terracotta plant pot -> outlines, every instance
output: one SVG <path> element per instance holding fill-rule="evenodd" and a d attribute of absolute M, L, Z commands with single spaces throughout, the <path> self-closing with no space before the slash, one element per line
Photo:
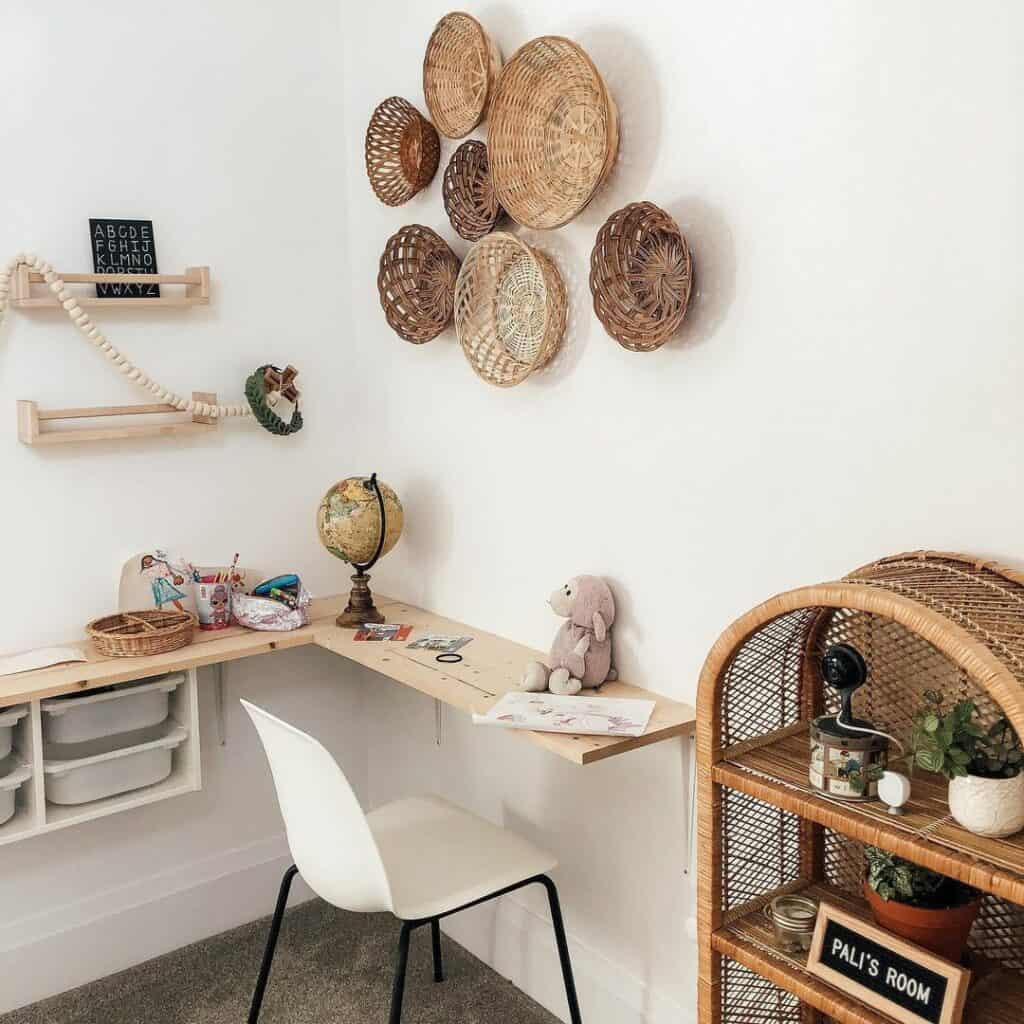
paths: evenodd
<path fill-rule="evenodd" d="M 865 882 L 864 892 L 875 919 L 879 926 L 951 961 L 959 963 L 965 950 L 969 934 L 980 908 L 981 897 L 968 903 L 946 909 L 931 909 L 912 906 L 891 900 L 885 901 Z"/>
<path fill-rule="evenodd" d="M 948 795 L 950 811 L 955 820 L 964 828 L 975 834 L 987 837 L 1000 838 L 1016 834 L 1024 828 L 1024 771 L 1013 778 L 988 778 L 970 775 L 950 780 Z"/>

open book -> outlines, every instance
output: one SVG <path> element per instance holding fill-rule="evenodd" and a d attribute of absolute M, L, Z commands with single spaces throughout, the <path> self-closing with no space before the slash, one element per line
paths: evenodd
<path fill-rule="evenodd" d="M 507 728 L 584 735 L 640 737 L 644 734 L 655 706 L 653 701 L 610 698 L 595 696 L 561 696 L 548 693 L 508 692 L 484 715 L 473 714 L 473 723 Z"/>

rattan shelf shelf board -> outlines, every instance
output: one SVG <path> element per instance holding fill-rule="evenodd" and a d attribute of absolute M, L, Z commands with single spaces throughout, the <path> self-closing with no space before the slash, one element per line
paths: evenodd
<path fill-rule="evenodd" d="M 374 110 L 367 128 L 364 146 L 366 170 L 372 187 L 379 200 L 388 206 L 398 206 L 408 201 L 431 181 L 438 167 L 440 155 L 440 144 L 436 128 L 408 101 L 396 95 L 385 100 Z"/>
<path fill-rule="evenodd" d="M 630 351 L 643 352 L 657 350 L 678 330 L 686 313 L 692 285 L 692 260 L 687 242 L 673 218 L 653 203 L 639 202 L 626 206 L 612 214 L 599 231 L 591 255 L 589 284 L 593 299 L 594 312 L 610 336 Z"/>
<path fill-rule="evenodd" d="M 475 372 L 488 383 L 502 387 L 511 387 L 521 383 L 550 360 L 561 342 L 566 322 L 566 292 L 560 275 L 551 258 L 510 234 L 496 231 L 477 242 L 466 256 L 456 284 L 455 317 L 456 332 L 467 359 Z"/>
<path fill-rule="evenodd" d="M 490 173 L 489 161 L 485 144 L 477 140 L 469 140 L 458 147 L 450 159 L 442 179 L 442 196 L 445 209 L 454 230 L 467 241 L 477 241 L 492 231 L 504 213 L 495 195 Z"/>
<path fill-rule="evenodd" d="M 806 969 L 807 953 L 783 953 L 772 944 L 772 927 L 761 910 L 773 893 L 715 933 L 712 939 L 716 951 L 736 960 L 835 1020 L 872 1024 L 891 1021 L 889 1017 L 865 1007 L 854 999 L 810 974 Z M 1002 967 L 977 955 L 972 955 L 969 965 L 974 975 L 963 1018 L 965 1024 L 1015 1024 L 1020 1021 L 1021 1007 L 1024 1003 L 1024 974 Z M 836 887 L 820 884 L 809 884 L 790 889 L 828 902 L 867 920 L 872 919 L 864 900 L 851 897 Z"/>
<path fill-rule="evenodd" d="M 495 190 L 500 203 L 518 223 L 541 230 L 559 227 L 574 218 L 588 204 L 610 172 L 618 151 L 619 136 L 617 108 L 600 74 L 585 51 L 569 39 L 547 35 L 526 43 L 507 62 L 498 81 L 488 121 L 488 145 Z"/>
<path fill-rule="evenodd" d="M 916 777 L 909 812 L 901 821 L 871 803 L 852 804 L 825 797 L 808 785 L 807 721 L 835 708 L 834 697 L 823 692 L 817 665 L 826 647 L 842 641 L 857 646 L 869 664 L 869 682 L 856 695 L 857 712 L 885 731 L 905 739 L 925 688 L 943 689 L 950 697 L 975 699 L 985 719 L 1004 711 L 1019 731 L 1024 730 L 1024 576 L 997 565 L 954 553 L 914 552 L 876 561 L 839 581 L 790 591 L 755 607 L 725 631 L 710 652 L 701 676 L 698 703 L 698 757 L 700 993 L 700 1024 L 743 1024 L 744 977 L 729 965 L 738 964 L 835 1020 L 860 1023 L 885 1019 L 825 985 L 766 951 L 735 923 L 744 905 L 787 885 L 831 881 L 851 893 L 859 892 L 864 843 L 876 845 L 988 892 L 971 946 L 1001 964 L 999 984 L 964 1018 L 978 1024 L 1000 1024 L 1019 1019 L 1024 986 L 1024 839 L 991 840 L 969 834 L 948 820 L 943 784 Z M 792 1005 L 780 1002 L 761 1018 L 764 1022 L 792 1021 Z M 1010 989 L 1015 993 L 1008 1005 L 998 1003 Z M 759 1005 L 772 1006 L 758 991 Z"/>
<path fill-rule="evenodd" d="M 381 257 L 377 282 L 380 301 L 388 323 L 403 339 L 415 344 L 422 344 L 438 336 L 452 320 L 455 284 L 460 266 L 458 259 L 444 240 L 432 230 L 422 225 L 412 224 L 402 228 L 389 238 Z"/>
<path fill-rule="evenodd" d="M 477 20 L 465 12 L 451 12 L 439 20 L 428 42 L 423 64 L 423 90 L 429 112 L 438 130 L 447 137 L 455 139 L 466 136 L 486 115 L 502 65 L 501 52 Z"/>

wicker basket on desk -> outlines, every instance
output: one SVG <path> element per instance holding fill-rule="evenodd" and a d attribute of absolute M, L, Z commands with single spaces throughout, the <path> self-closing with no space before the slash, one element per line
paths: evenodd
<path fill-rule="evenodd" d="M 111 615 L 90 622 L 86 627 L 86 633 L 99 653 L 107 657 L 140 657 L 166 653 L 185 647 L 191 642 L 197 622 L 196 617 L 187 612 L 152 610 L 144 610 Z"/>

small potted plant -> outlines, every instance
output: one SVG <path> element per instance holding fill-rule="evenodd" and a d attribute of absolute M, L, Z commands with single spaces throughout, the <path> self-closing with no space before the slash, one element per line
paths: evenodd
<path fill-rule="evenodd" d="M 937 691 L 925 691 L 925 702 L 915 715 L 911 744 L 913 763 L 927 771 L 944 774 L 949 781 L 948 799 L 951 814 L 962 827 L 978 835 L 997 838 L 1010 836 L 1024 829 L 1024 755 L 1019 737 L 1005 716 L 996 720 L 986 730 L 977 720 L 977 708 L 972 700 L 962 700 L 947 710 L 944 695 Z"/>
<path fill-rule="evenodd" d="M 982 893 L 964 884 L 877 848 L 869 846 L 865 848 L 867 871 L 864 892 L 876 921 L 883 928 L 954 962 L 960 962 L 970 932 L 980 907 Z"/>

